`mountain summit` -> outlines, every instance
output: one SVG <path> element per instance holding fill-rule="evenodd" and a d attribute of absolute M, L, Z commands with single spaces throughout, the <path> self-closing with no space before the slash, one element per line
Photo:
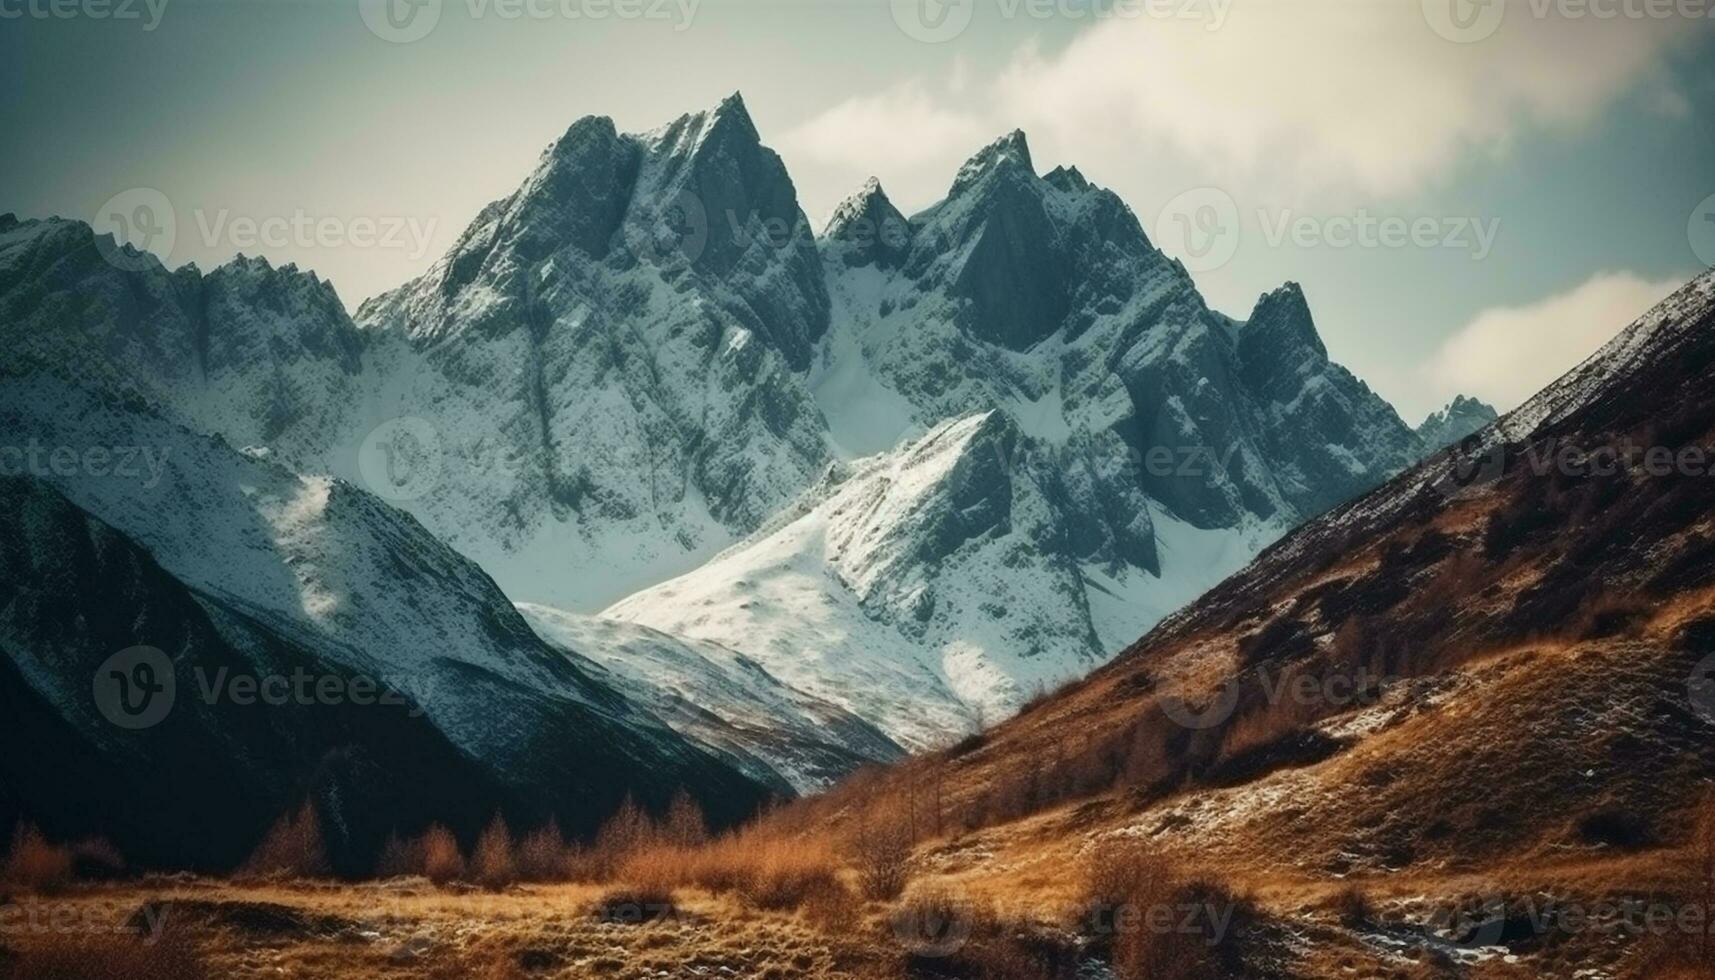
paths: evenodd
<path fill-rule="evenodd" d="M 736 95 L 644 134 L 624 134 L 602 116 L 575 121 L 513 193 L 487 206 L 426 274 L 364 304 L 350 320 L 314 275 L 246 260 L 207 275 L 154 269 L 125 278 L 101 261 L 88 228 L 71 222 L 6 224 L 0 303 L 15 337 L 51 362 L 111 373 L 191 426 L 310 477 L 336 477 L 380 495 L 476 564 L 559 636 L 644 650 L 668 672 L 703 649 L 714 659 L 683 683 L 719 694 L 732 670 L 716 648 L 748 658 L 790 689 L 769 700 L 800 733 L 805 704 L 881 726 L 868 745 L 929 745 L 1018 707 L 1039 687 L 1082 674 L 1307 518 L 1369 489 L 1424 455 L 1424 443 L 1387 404 L 1327 356 L 1303 290 L 1292 283 L 1265 297 L 1245 324 L 1211 311 L 1182 267 L 1156 250 L 1125 203 L 1069 166 L 1038 175 L 1022 132 L 982 147 L 954 177 L 947 198 L 907 219 L 873 179 L 838 209 L 820 240 L 811 236 L 790 177 Z M 701 736 L 739 746 L 749 766 L 796 765 L 781 781 L 825 778 L 840 756 L 813 745 L 787 758 L 702 718 Z M 567 617 L 613 612 L 692 641 L 682 647 Z M 42 295 L 96 297 L 67 318 L 41 302 Z M 758 701 L 733 699 L 712 714 L 729 722 L 754 716 Z M 646 701 L 661 672 L 618 682 Z M 816 625 L 812 644 L 796 646 L 788 621 Z M 907 502 L 864 513 L 859 502 Z M 696 606 L 661 598 L 697 594 Z"/>

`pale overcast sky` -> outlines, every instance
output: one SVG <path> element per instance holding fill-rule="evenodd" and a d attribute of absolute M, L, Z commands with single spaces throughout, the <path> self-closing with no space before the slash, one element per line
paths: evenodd
<path fill-rule="evenodd" d="M 169 263 L 220 264 L 239 250 L 314 269 L 332 280 L 349 307 L 426 269 L 484 204 L 515 189 L 545 147 L 577 117 L 599 113 L 636 132 L 741 90 L 765 141 L 782 153 L 815 226 L 871 173 L 907 212 L 935 202 L 970 153 L 1014 127 L 1026 130 L 1038 171 L 1070 163 L 1129 202 L 1158 246 L 1185 259 L 1214 306 L 1243 318 L 1258 294 L 1288 279 L 1302 282 L 1332 352 L 1415 421 L 1460 390 L 1509 406 L 1572 364 L 1653 300 L 1715 259 L 1715 0 L 1097 0 L 855 0 L 843 3 L 652 0 L 0 0 L 0 211 L 90 219 L 111 196 L 140 186 L 164 193 L 179 224 Z M 408 221 L 415 231 L 382 248 L 297 240 L 261 247 L 240 240 L 241 221 L 282 217 Z"/>

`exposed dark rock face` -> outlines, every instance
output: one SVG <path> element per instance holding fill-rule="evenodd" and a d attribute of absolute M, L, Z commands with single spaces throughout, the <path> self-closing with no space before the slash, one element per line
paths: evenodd
<path fill-rule="evenodd" d="M 320 650 L 221 597 L 197 592 L 173 576 L 132 540 L 33 478 L 0 479 L 0 702 L 0 734 L 9 746 L 37 748 L 0 757 L 0 825 L 26 817 L 56 836 L 107 835 L 136 865 L 225 871 L 241 861 L 275 819 L 307 799 L 317 806 L 336 868 L 344 874 L 366 874 L 385 834 L 442 820 L 471 841 L 496 808 L 526 827 L 556 816 L 569 831 L 588 834 L 629 792 L 662 808 L 677 787 L 691 788 L 726 822 L 738 819 L 761 799 L 756 789 L 711 758 L 674 746 L 661 728 L 627 731 L 610 715 L 624 703 L 590 684 L 562 657 L 566 680 L 588 688 L 592 702 L 568 702 L 459 660 L 430 657 L 413 675 L 379 678 L 345 650 Z M 117 710 L 110 681 L 99 672 L 111 654 L 142 644 L 157 648 L 172 677 L 171 709 L 155 724 L 128 731 L 103 713 Z M 506 751 L 475 757 L 446 731 L 501 720 L 519 736 Z M 250 696 L 232 684 L 246 677 L 283 679 Z M 527 634 L 519 638 L 518 653 L 549 657 Z M 375 704 L 361 693 L 373 682 Z"/>
<path fill-rule="evenodd" d="M 909 251 L 912 228 L 907 218 L 898 211 L 881 187 L 879 181 L 872 177 L 857 194 L 843 202 L 836 210 L 824 232 L 824 239 L 847 246 L 841 253 L 842 261 L 851 265 L 875 265 L 892 269 L 902 263 Z"/>
<path fill-rule="evenodd" d="M 1415 429 L 1426 452 L 1432 452 L 1457 443 L 1479 431 L 1497 419 L 1499 415 L 1493 407 L 1475 398 L 1459 395 L 1443 409 L 1433 412 Z"/>

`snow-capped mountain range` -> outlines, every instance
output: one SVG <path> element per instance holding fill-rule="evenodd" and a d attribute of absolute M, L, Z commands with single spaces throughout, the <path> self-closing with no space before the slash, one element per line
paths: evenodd
<path fill-rule="evenodd" d="M 736 96 L 647 134 L 622 134 L 604 117 L 575 122 L 514 194 L 487 207 L 428 273 L 348 313 L 315 274 L 243 257 L 206 274 L 137 258 L 109 264 L 115 247 L 78 222 L 0 220 L 0 300 L 9 344 L 50 366 L 98 366 L 138 401 L 189 432 L 210 434 L 282 482 L 279 513 L 392 504 L 492 578 L 538 634 L 593 679 L 760 781 L 811 790 L 861 762 L 944 742 L 1015 709 L 1036 691 L 1090 670 L 1304 520 L 1370 489 L 1433 450 L 1470 415 L 1458 403 L 1414 432 L 1378 395 L 1327 356 L 1302 289 L 1290 283 L 1263 297 L 1242 323 L 1208 308 L 1184 268 L 1157 250 L 1125 203 L 1067 166 L 1039 175 L 1021 132 L 984 147 L 955 175 L 945 200 L 907 218 L 873 180 L 841 206 L 822 235 L 812 235 L 787 172 Z M 319 607 L 297 558 L 288 574 L 222 562 L 232 536 L 55 483 L 73 502 L 130 535 L 198 589 Z M 249 492 L 237 462 L 183 476 L 189 498 Z M 50 439 L 53 414 L 33 416 Z"/>

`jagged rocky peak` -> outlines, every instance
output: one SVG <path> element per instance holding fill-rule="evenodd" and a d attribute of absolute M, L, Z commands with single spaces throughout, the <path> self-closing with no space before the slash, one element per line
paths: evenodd
<path fill-rule="evenodd" d="M 1056 188 L 1064 192 L 1074 194 L 1081 194 L 1095 188 L 1075 166 L 1059 166 L 1044 177 L 1047 182 Z"/>
<path fill-rule="evenodd" d="M 1461 394 L 1456 396 L 1447 406 L 1430 414 L 1415 430 L 1427 452 L 1431 452 L 1460 441 L 1490 424 L 1499 417 L 1495 408 L 1475 398 Z"/>
<path fill-rule="evenodd" d="M 618 133 L 611 118 L 591 115 L 575 122 L 544 154 L 537 169 L 508 203 L 502 220 L 512 244 L 524 261 L 537 261 L 568 244 L 589 255 L 598 258 L 606 255 L 623 215 L 637 171 L 639 154 L 637 147 Z"/>
<path fill-rule="evenodd" d="M 1026 137 L 1022 130 L 1014 130 L 979 151 L 964 164 L 955 179 L 951 194 L 956 196 L 964 189 L 992 174 L 1021 174 L 1031 176 L 1035 174 Z"/>
<path fill-rule="evenodd" d="M 1328 363 L 1327 350 L 1318 333 L 1302 288 L 1295 282 L 1289 282 L 1260 298 L 1251 315 L 1239 332 L 1237 349 L 1244 381 L 1255 393 L 1276 401 L 1285 401 L 1298 391 L 1305 376 Z"/>
<path fill-rule="evenodd" d="M 828 300 L 814 240 L 781 157 L 763 144 L 741 96 L 735 93 L 711 108 L 689 113 L 645 134 L 620 134 L 609 117 L 591 116 L 578 120 L 544 152 L 538 165 L 518 190 L 484 208 L 430 275 L 364 305 L 357 318 L 367 326 L 400 328 L 421 342 L 472 329 L 485 336 L 506 335 L 528 321 L 544 325 L 552 321 L 548 291 L 587 291 L 591 277 L 636 272 L 644 278 L 698 276 L 705 291 L 728 293 L 717 305 L 746 317 L 745 329 L 767 339 L 794 367 L 808 363 L 810 345 L 826 330 Z M 603 296 L 622 296 L 608 287 Z"/>
<path fill-rule="evenodd" d="M 710 108 L 687 113 L 647 135 L 654 150 L 685 157 L 718 148 L 729 140 L 738 145 L 760 144 L 760 137 L 740 92 L 734 92 Z"/>
<path fill-rule="evenodd" d="M 686 264 L 730 290 L 755 313 L 754 331 L 766 336 L 796 369 L 808 364 L 811 346 L 826 330 L 829 304 L 814 236 L 797 199 L 795 187 L 779 154 L 764 146 L 740 94 L 734 93 L 711 109 L 691 113 L 642 138 L 647 153 L 627 220 L 629 229 L 642 229 L 647 260 Z M 634 233 L 627 238 L 634 248 L 640 240 Z"/>
<path fill-rule="evenodd" d="M 55 268 L 48 269 L 30 262 L 15 262 L 0 270 L 0 277 L 10 274 L 20 277 L 33 276 L 45 281 L 64 281 L 98 271 L 103 273 L 134 272 L 152 276 L 166 268 L 155 254 L 116 241 L 112 234 L 98 234 L 84 221 L 56 216 L 19 219 L 12 213 L 10 223 L 0 221 L 0 233 L 7 236 L 6 246 L 14 256 L 32 255 L 57 257 Z M 11 284 L 0 278 L 0 290 Z"/>
<path fill-rule="evenodd" d="M 694 265 L 710 271 L 726 272 L 745 259 L 748 246 L 765 234 L 765 242 L 786 253 L 809 242 L 810 237 L 792 182 L 780 157 L 764 145 L 740 94 L 734 93 L 712 108 L 690 113 L 643 137 L 650 158 L 640 194 L 645 205 L 702 212 L 683 216 L 693 224 L 706 224 L 706 241 L 691 258 Z"/>
<path fill-rule="evenodd" d="M 242 374 L 256 374 L 263 363 L 323 362 L 350 376 L 360 372 L 364 337 L 348 316 L 331 282 L 293 264 L 275 267 L 264 257 L 239 255 L 203 276 L 201 283 L 205 338 L 203 342 L 204 371 L 212 374 L 226 368 Z"/>
<path fill-rule="evenodd" d="M 909 220 L 895 207 L 882 188 L 878 179 L 872 176 L 865 183 L 860 191 L 843 201 L 835 210 L 824 231 L 824 238 L 840 244 L 843 258 L 850 265 L 876 264 L 885 267 L 895 266 L 902 262 L 910 244 L 912 229 Z"/>
<path fill-rule="evenodd" d="M 1024 133 L 1017 130 L 982 149 L 961 169 L 946 200 L 913 220 L 934 228 L 932 234 L 917 235 L 907 269 L 918 280 L 945 280 L 948 293 L 965 302 L 959 314 L 961 326 L 975 336 L 1014 350 L 1025 350 L 1059 330 L 1069 310 L 1072 282 L 1076 275 L 1074 258 L 1067 253 L 1045 197 L 1054 190 L 1034 174 Z"/>

